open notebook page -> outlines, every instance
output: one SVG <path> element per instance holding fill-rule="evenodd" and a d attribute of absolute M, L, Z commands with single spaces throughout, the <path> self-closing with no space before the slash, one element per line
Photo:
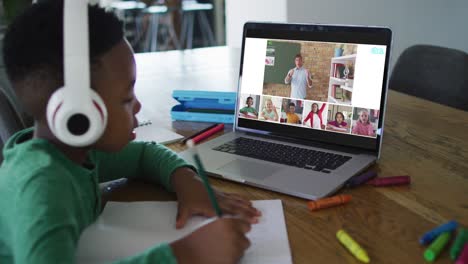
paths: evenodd
<path fill-rule="evenodd" d="M 166 128 L 160 127 L 156 124 L 152 124 L 151 122 L 148 122 L 143 125 L 138 126 L 135 130 L 136 133 L 136 137 L 135 141 L 142 141 L 149 142 L 153 141 L 162 144 L 168 144 L 179 141 L 185 137 Z"/>
<path fill-rule="evenodd" d="M 109 202 L 98 220 L 84 231 L 80 239 L 77 251 L 77 263 L 103 263 L 134 255 L 158 244 L 176 240 L 190 233 L 194 230 L 214 220 L 201 217 L 194 217 L 188 222 L 186 227 L 180 230 L 175 229 L 177 202 L 133 202 L 129 203 Z M 251 263 L 288 264 L 292 262 L 282 205 L 280 200 L 264 200 L 260 201 L 253 201 L 254 206 L 263 212 L 259 223 L 252 226 L 252 230 L 248 234 L 252 246 L 246 251 L 240 263 Z"/>

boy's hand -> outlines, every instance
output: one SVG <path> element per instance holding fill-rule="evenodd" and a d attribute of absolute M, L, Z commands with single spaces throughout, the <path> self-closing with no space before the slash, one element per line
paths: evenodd
<path fill-rule="evenodd" d="M 176 228 L 180 228 L 184 227 L 188 219 L 194 215 L 201 215 L 209 217 L 217 216 L 211 203 L 207 192 L 201 181 L 196 178 L 195 172 L 188 168 L 182 168 L 175 171 L 172 177 L 172 182 L 178 198 L 178 211 L 176 223 Z M 230 194 L 219 192 L 215 192 L 217 201 L 223 214 L 238 216 L 251 223 L 257 223 L 258 219 L 261 215 L 261 212 L 254 208 L 250 201 L 236 194 Z"/>
<path fill-rule="evenodd" d="M 250 241 L 246 238 L 245 234 L 250 231 L 251 227 L 250 223 L 241 218 L 220 218 L 213 222 L 202 227 L 185 237 L 170 244 L 178 263 L 183 264 L 187 263 L 194 264 L 232 264 L 237 263 L 245 251 L 250 245 Z"/>

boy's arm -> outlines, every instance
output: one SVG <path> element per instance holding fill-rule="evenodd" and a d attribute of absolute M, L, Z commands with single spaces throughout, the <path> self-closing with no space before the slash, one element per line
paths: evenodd
<path fill-rule="evenodd" d="M 32 263 L 39 264 L 62 263 L 75 263 L 77 245 L 80 235 L 80 223 L 93 221 L 93 205 L 87 204 L 79 198 L 80 194 L 71 184 L 67 183 L 67 177 L 66 172 L 58 172 L 56 177 L 47 177 L 49 172 L 40 172 L 23 184 L 19 184 L 20 188 L 16 199 L 15 224 L 13 232 L 12 247 L 16 263 Z M 160 244 L 145 251 L 140 254 L 127 258 L 115 263 L 136 263 L 140 264 L 161 263 L 175 264 L 176 260 L 171 249 L 168 244 Z"/>
<path fill-rule="evenodd" d="M 290 84 L 290 83 L 292 76 L 291 72 L 294 70 L 292 69 L 290 70 L 289 70 L 284 80 L 285 84 Z"/>
<path fill-rule="evenodd" d="M 147 264 L 156 263 L 173 264 L 177 264 L 177 261 L 170 246 L 166 243 L 164 243 L 152 248 L 148 249 L 140 254 L 138 255 L 125 258 L 125 259 L 113 262 L 113 264 Z"/>
<path fill-rule="evenodd" d="M 311 112 L 313 111 L 309 112 L 309 113 L 304 120 L 304 124 L 311 118 L 313 113 Z"/>
<path fill-rule="evenodd" d="M 322 113 L 326 105 L 326 103 L 323 103 L 319 111 L 319 114 L 323 114 Z"/>
<path fill-rule="evenodd" d="M 123 178 L 139 178 L 148 180 L 163 185 L 166 189 L 171 190 L 170 178 L 172 173 L 177 169 L 183 167 L 192 167 L 182 159 L 175 153 L 164 146 L 159 144 L 147 142 L 130 142 L 124 149 L 116 153 L 95 152 L 95 158 L 99 168 L 100 182 L 108 181 Z"/>
<path fill-rule="evenodd" d="M 14 255 L 15 263 L 35 263 L 39 264 L 58 263 L 75 263 L 75 248 L 80 235 L 79 230 L 79 221 L 84 221 L 90 217 L 91 213 L 88 215 L 81 214 L 79 210 L 85 208 L 90 205 L 80 203 L 80 194 L 72 186 L 67 179 L 69 179 L 66 172 L 55 172 L 55 177 L 50 175 L 50 171 L 37 171 L 33 176 L 20 181 L 17 185 L 18 190 L 15 199 L 15 211 L 13 216 L 15 223 L 13 227 L 12 250 Z M 95 208 L 89 208 L 90 211 Z"/>

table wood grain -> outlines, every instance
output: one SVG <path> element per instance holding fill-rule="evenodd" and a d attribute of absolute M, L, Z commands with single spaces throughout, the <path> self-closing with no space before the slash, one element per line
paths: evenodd
<path fill-rule="evenodd" d="M 363 186 L 352 189 L 341 189 L 339 193 L 352 194 L 353 200 L 347 205 L 312 212 L 307 209 L 306 200 L 219 179 L 209 179 L 214 187 L 223 191 L 238 193 L 252 200 L 282 199 L 290 244 L 294 263 L 360 263 L 341 246 L 335 236 L 338 229 L 343 228 L 367 250 L 372 263 L 425 263 L 422 256 L 425 248 L 419 245 L 418 240 L 423 233 L 448 220 L 454 219 L 468 228 L 468 113 L 390 90 L 388 96 L 381 160 L 370 169 L 377 171 L 380 177 L 399 175 L 411 175 L 412 184 L 408 186 L 378 188 L 369 186 Z M 112 200 L 126 201 L 145 200 L 173 200 L 177 197 L 157 187 L 139 182 L 133 182 L 121 190 L 113 194 Z M 208 124 L 173 122 L 167 116 L 163 117 L 172 129 L 181 133 L 188 134 Z M 445 250 L 435 263 L 451 263 L 448 256 L 448 250 Z M 221 79 L 228 80 L 228 75 L 236 72 L 235 67 L 225 67 Z M 186 149 L 183 145 L 176 143 L 168 146 L 177 152 Z M 219 58 L 227 58 L 229 51 L 217 48 Z M 148 111 L 159 111 L 155 108 Z M 225 131 L 233 128 L 228 126 Z"/>

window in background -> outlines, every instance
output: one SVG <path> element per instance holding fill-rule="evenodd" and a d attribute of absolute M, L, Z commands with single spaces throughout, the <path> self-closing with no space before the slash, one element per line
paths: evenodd
<path fill-rule="evenodd" d="M 179 49 L 187 49 L 220 45 L 225 45 L 225 19 L 224 10 L 225 0 L 143 0 L 139 1 L 105 0 L 101 0 L 101 5 L 107 7 L 118 15 L 124 22 L 126 35 L 136 52 L 148 52 Z"/>

